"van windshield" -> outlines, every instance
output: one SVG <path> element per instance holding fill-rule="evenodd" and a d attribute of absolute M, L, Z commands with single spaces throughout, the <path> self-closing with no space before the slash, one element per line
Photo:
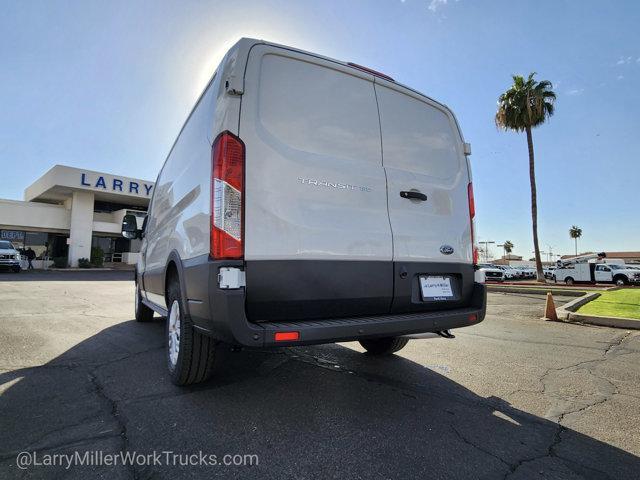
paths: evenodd
<path fill-rule="evenodd" d="M 0 249 L 14 249 L 13 245 L 8 241 L 0 241 Z"/>

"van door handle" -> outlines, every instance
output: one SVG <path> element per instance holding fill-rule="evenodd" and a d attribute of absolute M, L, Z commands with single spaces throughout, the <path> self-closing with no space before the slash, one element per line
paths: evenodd
<path fill-rule="evenodd" d="M 399 195 L 403 198 L 420 200 L 421 201 L 426 201 L 427 199 L 427 195 L 420 192 L 412 191 L 401 191 Z"/>

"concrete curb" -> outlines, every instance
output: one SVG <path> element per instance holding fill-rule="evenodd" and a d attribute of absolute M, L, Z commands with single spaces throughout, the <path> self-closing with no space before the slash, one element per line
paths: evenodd
<path fill-rule="evenodd" d="M 529 287 L 525 288 L 511 287 L 500 287 L 491 285 L 487 285 L 487 291 L 497 293 L 511 293 L 545 295 L 550 291 L 553 295 L 582 297 L 586 292 L 585 291 L 569 290 L 561 289 L 550 287 L 543 287 L 537 288 Z"/>
<path fill-rule="evenodd" d="M 627 329 L 636 329 L 640 330 L 640 320 L 621 317 L 607 317 L 592 315 L 587 315 L 575 313 L 580 307 L 599 297 L 601 294 L 596 292 L 587 294 L 582 297 L 569 302 L 561 307 L 556 309 L 558 320 L 570 323 L 579 323 Z"/>
<path fill-rule="evenodd" d="M 601 293 L 594 292 L 596 293 L 588 293 L 581 297 L 571 301 L 567 303 L 561 307 L 557 308 L 556 311 L 558 318 L 564 320 L 569 320 L 572 313 L 576 311 L 582 306 L 599 297 Z"/>
<path fill-rule="evenodd" d="M 595 325 L 619 328 L 640 330 L 640 320 L 618 317 L 604 317 L 589 315 L 585 315 L 574 313 L 570 313 L 569 318 L 569 322 L 576 322 Z"/>

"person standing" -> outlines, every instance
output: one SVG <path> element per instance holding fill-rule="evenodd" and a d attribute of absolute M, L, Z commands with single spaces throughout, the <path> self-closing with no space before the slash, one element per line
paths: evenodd
<path fill-rule="evenodd" d="M 36 255 L 34 250 L 30 247 L 25 251 L 28 262 L 28 270 L 33 269 L 34 269 L 33 265 L 32 264 L 32 260 L 35 259 Z"/>

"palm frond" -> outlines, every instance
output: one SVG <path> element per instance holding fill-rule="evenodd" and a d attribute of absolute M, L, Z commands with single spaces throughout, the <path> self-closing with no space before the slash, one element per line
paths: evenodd
<path fill-rule="evenodd" d="M 536 73 L 532 71 L 526 79 L 520 75 L 512 75 L 513 83 L 498 99 L 498 106 L 495 117 L 496 126 L 501 129 L 520 131 L 543 124 L 554 112 L 554 104 L 556 96 L 552 89 L 552 82 L 545 80 L 536 83 L 535 77 Z"/>

